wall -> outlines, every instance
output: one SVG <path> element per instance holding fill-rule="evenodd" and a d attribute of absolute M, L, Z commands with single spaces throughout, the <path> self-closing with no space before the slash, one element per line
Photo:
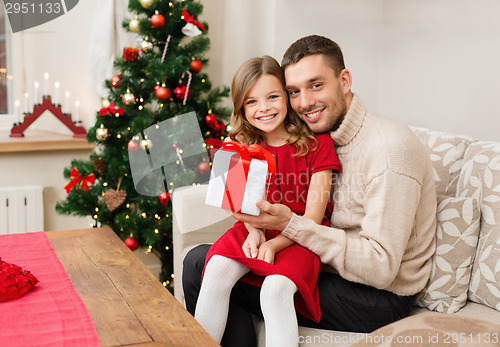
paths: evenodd
<path fill-rule="evenodd" d="M 214 81 L 230 85 L 232 75 L 240 64 L 250 57 L 266 54 L 274 55 L 279 61 L 288 46 L 302 36 L 315 33 L 327 36 L 338 42 L 343 49 L 347 66 L 353 74 L 353 91 L 359 93 L 366 105 L 373 111 L 409 124 L 468 135 L 485 140 L 499 140 L 500 116 L 500 22 L 497 17 L 500 12 L 500 2 L 488 0 L 443 0 L 439 1 L 427 0 L 317 0 L 309 2 L 301 0 L 274 0 L 249 2 L 244 0 L 203 0 L 205 10 L 202 18 L 209 22 L 212 47 L 210 52 L 211 64 L 208 68 Z"/>

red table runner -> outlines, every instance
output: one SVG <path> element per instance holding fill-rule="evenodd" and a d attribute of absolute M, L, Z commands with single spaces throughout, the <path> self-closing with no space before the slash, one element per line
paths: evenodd
<path fill-rule="evenodd" d="M 0 235 L 0 257 L 5 261 L 19 266 L 29 271 L 37 277 L 39 282 L 33 289 L 17 299 L 5 302 L 0 302 L 0 346 L 7 346 L 100 346 L 99 341 L 94 324 L 83 302 L 77 293 L 69 277 L 44 232 L 22 234 Z"/>

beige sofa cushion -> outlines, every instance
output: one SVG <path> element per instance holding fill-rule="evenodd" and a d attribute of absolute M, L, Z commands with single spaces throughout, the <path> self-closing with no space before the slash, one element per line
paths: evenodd
<path fill-rule="evenodd" d="M 469 300 L 480 303 L 500 311 L 500 190 L 500 143 L 480 141 L 471 145 L 465 154 L 464 163 L 460 177 L 457 193 L 461 196 L 475 197 L 479 199 L 481 212 L 481 225 L 476 255 L 472 270 L 472 275 L 469 290 Z"/>
<path fill-rule="evenodd" d="M 456 187 L 458 179 L 463 163 L 463 159 L 465 151 L 469 144 L 473 142 L 473 139 L 469 137 L 431 130 L 423 128 L 412 127 L 412 129 L 417 136 L 425 145 L 429 152 L 432 161 L 434 172 L 434 177 L 436 184 L 436 190 L 438 195 L 451 196 L 456 196 Z"/>
<path fill-rule="evenodd" d="M 431 310 L 447 313 L 455 313 L 466 304 L 472 264 L 478 240 L 480 215 L 477 199 L 471 198 L 438 197 L 436 244 L 436 250 L 432 260 L 432 271 L 429 282 L 417 298 L 416 303 Z"/>

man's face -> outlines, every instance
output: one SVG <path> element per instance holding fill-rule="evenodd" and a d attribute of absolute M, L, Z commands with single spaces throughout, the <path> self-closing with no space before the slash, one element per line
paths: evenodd
<path fill-rule="evenodd" d="M 285 70 L 286 88 L 289 94 L 291 106 L 301 119 L 305 121 L 311 130 L 316 133 L 321 133 L 336 130 L 340 125 L 347 111 L 345 95 L 341 77 L 337 77 L 334 70 L 328 65 L 322 55 L 312 55 L 303 58 L 295 64 L 288 65 Z"/>

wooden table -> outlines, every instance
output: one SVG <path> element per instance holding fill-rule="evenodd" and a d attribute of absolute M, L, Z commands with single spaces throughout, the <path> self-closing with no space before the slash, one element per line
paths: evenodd
<path fill-rule="evenodd" d="M 172 295 L 152 274 L 144 265 L 109 228 L 86 229 L 46 232 L 47 236 L 73 283 L 75 288 L 85 304 L 94 322 L 102 346 L 219 346 Z"/>

